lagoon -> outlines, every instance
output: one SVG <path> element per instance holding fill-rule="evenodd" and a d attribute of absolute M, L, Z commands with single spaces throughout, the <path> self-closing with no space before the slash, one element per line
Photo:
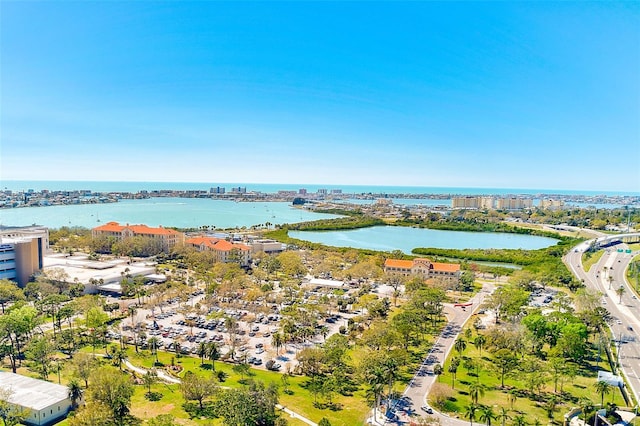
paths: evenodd
<path fill-rule="evenodd" d="M 133 224 L 145 224 L 151 226 L 159 226 L 183 228 L 198 228 L 202 226 L 211 226 L 219 229 L 249 227 L 266 223 L 275 224 L 293 223 L 339 217 L 335 215 L 315 213 L 292 207 L 291 203 L 283 202 L 236 202 L 232 201 L 192 198 L 151 198 L 147 199 L 123 200 L 115 203 L 66 205 L 42 207 L 31 207 L 7 209 L 0 210 L 0 226 L 26 226 L 36 224 L 54 228 L 65 226 L 77 226 L 92 228 L 111 221 Z"/>
<path fill-rule="evenodd" d="M 519 234 L 484 232 L 472 232 L 437 230 L 396 226 L 380 226 L 354 230 L 338 231 L 289 231 L 290 237 L 331 246 L 348 247 L 385 251 L 399 250 L 410 255 L 412 249 L 420 247 L 452 249 L 487 249 L 491 248 L 500 249 L 523 249 L 530 250 L 548 247 L 556 244 L 558 240 L 551 238 Z"/>

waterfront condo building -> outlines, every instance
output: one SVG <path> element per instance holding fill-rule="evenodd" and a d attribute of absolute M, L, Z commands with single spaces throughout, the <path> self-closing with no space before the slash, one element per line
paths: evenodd
<path fill-rule="evenodd" d="M 386 259 L 384 265 L 384 273 L 406 275 L 404 276 L 415 275 L 423 277 L 425 280 L 435 278 L 442 278 L 454 280 L 458 280 L 461 272 L 459 264 L 442 263 L 432 262 L 428 259 L 424 258 L 418 258 L 410 260 Z"/>
<path fill-rule="evenodd" d="M 93 238 L 103 236 L 114 237 L 120 240 L 137 236 L 151 238 L 160 241 L 165 252 L 169 252 L 175 245 L 184 242 L 184 235 L 177 231 L 160 227 L 154 228 L 143 225 L 121 225 L 117 222 L 109 222 L 101 226 L 92 229 Z"/>
<path fill-rule="evenodd" d="M 190 245 L 201 251 L 210 251 L 214 253 L 216 261 L 225 263 L 232 262 L 237 262 L 242 266 L 248 266 L 251 259 L 251 248 L 245 244 L 233 243 L 223 239 L 212 237 L 194 237 L 186 240 L 186 244 Z"/>

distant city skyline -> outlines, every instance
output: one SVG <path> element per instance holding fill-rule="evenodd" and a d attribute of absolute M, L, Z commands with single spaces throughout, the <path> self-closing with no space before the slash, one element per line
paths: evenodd
<path fill-rule="evenodd" d="M 1 92 L 0 99 L 0 180 L 38 180 L 251 183 L 388 186 L 527 188 L 640 192 L 640 2 L 63 2 L 2 1 L 0 17 Z"/>

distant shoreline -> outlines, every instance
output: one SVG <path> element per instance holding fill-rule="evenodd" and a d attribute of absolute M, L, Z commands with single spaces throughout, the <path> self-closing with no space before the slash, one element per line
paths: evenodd
<path fill-rule="evenodd" d="M 282 202 L 291 203 L 303 199 L 308 203 L 359 203 L 364 204 L 382 199 L 396 200 L 403 204 L 408 204 L 405 200 L 436 200 L 439 209 L 447 209 L 453 197 L 504 197 L 535 200 L 548 199 L 560 200 L 566 203 L 574 203 L 597 207 L 611 208 L 628 206 L 635 207 L 640 206 L 640 195 L 595 195 L 584 193 L 563 194 L 541 193 L 528 193 L 523 190 L 508 190 L 468 188 L 389 187 L 383 188 L 399 192 L 372 192 L 377 188 L 371 187 L 319 188 L 314 187 L 304 188 L 300 184 L 297 190 L 283 189 L 277 185 L 265 184 L 254 184 L 255 188 L 251 186 L 211 186 L 207 184 L 197 184 L 201 187 L 189 187 L 182 189 L 136 189 L 146 184 L 142 182 L 85 182 L 5 181 L 1 183 L 5 189 L 0 191 L 0 209 L 115 203 L 124 200 L 159 198 L 196 198 L 242 202 Z M 38 189 L 30 188 L 22 190 L 9 189 L 6 185 L 12 182 L 16 186 L 39 183 L 40 188 L 48 187 L 52 189 Z M 107 187 L 114 185 L 120 185 L 119 191 L 96 191 L 91 185 Z M 60 184 L 71 185 L 84 189 L 56 189 Z M 197 185 L 176 183 L 145 183 L 149 185 Z M 445 189 L 457 191 L 457 193 L 432 192 Z M 353 192 L 356 188 L 364 192 Z"/>
<path fill-rule="evenodd" d="M 275 183 L 211 182 L 157 182 L 103 181 L 62 181 L 22 180 L 1 180 L 0 185 L 0 191 L 25 192 L 32 190 L 37 193 L 43 190 L 56 191 L 89 191 L 97 193 L 126 193 L 175 191 L 179 192 L 200 191 L 208 191 L 212 188 L 225 188 L 227 194 L 234 188 L 244 188 L 249 193 L 256 193 L 275 194 L 280 191 L 289 192 L 298 192 L 305 188 L 309 194 L 325 189 L 329 195 L 334 191 L 346 195 L 358 195 L 383 196 L 400 195 L 413 196 L 417 195 L 448 196 L 448 197 L 469 195 L 478 196 L 502 196 L 513 195 L 546 196 L 550 197 L 580 195 L 587 197 L 607 196 L 612 197 L 640 197 L 640 191 L 586 190 L 538 189 L 515 188 L 461 187 L 380 185 L 298 184 Z"/>

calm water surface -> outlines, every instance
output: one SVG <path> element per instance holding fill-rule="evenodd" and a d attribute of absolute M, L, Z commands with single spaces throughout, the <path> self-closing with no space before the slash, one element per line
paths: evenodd
<path fill-rule="evenodd" d="M 538 249 L 548 247 L 556 244 L 558 240 L 551 238 L 517 234 L 476 232 L 448 231 L 392 226 L 382 226 L 345 231 L 289 231 L 289 237 L 339 247 L 350 247 L 386 251 L 400 250 L 405 253 L 410 254 L 413 248 L 422 247 L 450 249 L 463 249 L 467 248 L 478 249 L 498 248 L 515 249 Z"/>
<path fill-rule="evenodd" d="M 202 226 L 211 226 L 219 228 L 246 227 L 268 223 L 275 224 L 293 223 L 328 218 L 339 217 L 334 215 L 314 213 L 304 210 L 294 208 L 288 202 L 239 202 L 220 200 L 189 198 L 152 198 L 140 200 L 125 200 L 115 203 L 18 208 L 0 210 L 0 224 L 7 226 L 23 226 L 35 224 L 56 228 L 63 226 L 79 226 L 92 228 L 110 221 L 124 223 L 185 228 L 196 228 Z"/>

